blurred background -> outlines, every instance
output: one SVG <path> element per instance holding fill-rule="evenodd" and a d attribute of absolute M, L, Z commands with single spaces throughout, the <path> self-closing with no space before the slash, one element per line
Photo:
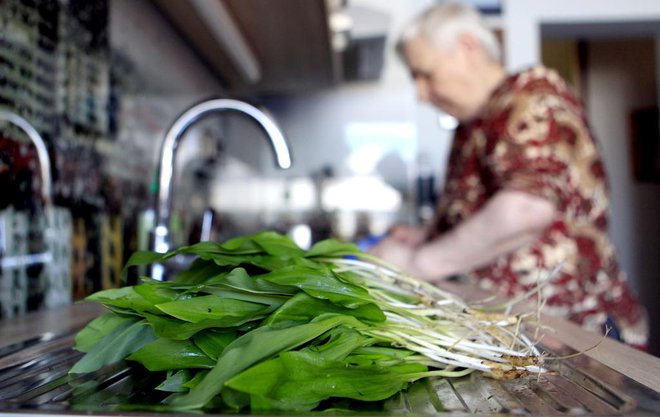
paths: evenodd
<path fill-rule="evenodd" d="M 212 97 L 237 99 L 258 107 L 275 120 L 286 136 L 294 164 L 287 170 L 278 169 L 262 129 L 241 112 L 222 112 L 198 119 L 183 134 L 175 153 L 168 232 L 172 247 L 207 239 L 222 240 L 268 228 L 289 234 L 301 247 L 329 237 L 355 242 L 385 232 L 394 223 L 421 224 L 429 220 L 441 191 L 455 120 L 415 100 L 414 85 L 392 48 L 401 26 L 433 0 L 0 0 L 0 109 L 27 121 L 44 143 L 41 154 L 25 130 L 0 112 L 0 319 L 37 309 L 70 303 L 94 291 L 121 285 L 120 272 L 127 257 L 137 249 L 151 249 L 158 208 L 159 166 L 164 138 L 178 116 L 195 104 Z M 658 115 L 660 32 L 660 1 L 593 0 L 540 2 L 523 0 L 473 0 L 501 36 L 507 69 L 516 70 L 540 62 L 559 71 L 570 82 L 584 102 L 602 150 L 610 180 L 612 203 L 611 231 L 622 264 L 652 316 L 652 354 L 660 354 L 660 242 L 660 146 Z"/>

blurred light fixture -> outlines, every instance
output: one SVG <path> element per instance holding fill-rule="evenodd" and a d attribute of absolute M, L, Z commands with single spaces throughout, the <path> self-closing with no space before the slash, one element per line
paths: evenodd
<path fill-rule="evenodd" d="M 336 32 L 349 32 L 353 27 L 353 19 L 348 14 L 338 11 L 330 14 L 329 19 L 329 23 L 331 31 Z"/>
<path fill-rule="evenodd" d="M 353 19 L 347 14 L 341 11 L 335 11 L 330 13 L 329 18 L 329 25 L 333 50 L 340 52 L 346 50 L 350 42 L 350 34 L 353 27 Z"/>
<path fill-rule="evenodd" d="M 310 226 L 306 224 L 296 224 L 289 230 L 288 234 L 295 243 L 301 248 L 307 250 L 312 246 L 312 231 Z"/>
<path fill-rule="evenodd" d="M 399 210 L 403 201 L 401 193 L 378 177 L 374 176 L 355 176 L 353 177 L 341 178 L 329 180 L 322 193 L 322 201 L 323 209 L 330 212 L 339 211 L 353 211 L 357 212 L 361 211 L 372 212 L 395 212 Z"/>
<path fill-rule="evenodd" d="M 331 39 L 331 43 L 332 47 L 335 52 L 343 52 L 348 48 L 350 41 L 350 33 L 354 26 L 354 22 L 352 18 L 346 11 L 348 0 L 326 0 L 326 4 L 328 15 L 328 23 Z"/>

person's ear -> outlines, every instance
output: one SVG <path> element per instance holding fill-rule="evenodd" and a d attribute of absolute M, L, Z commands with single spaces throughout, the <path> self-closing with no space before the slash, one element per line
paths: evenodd
<path fill-rule="evenodd" d="M 472 62 L 481 62 L 486 55 L 487 55 L 483 46 L 477 38 L 473 35 L 469 33 L 464 33 L 459 35 L 457 39 L 457 45 L 467 59 Z"/>
<path fill-rule="evenodd" d="M 475 36 L 469 33 L 461 33 L 457 39 L 457 43 L 459 46 L 467 51 L 473 51 L 482 49 L 481 43 L 477 40 Z"/>

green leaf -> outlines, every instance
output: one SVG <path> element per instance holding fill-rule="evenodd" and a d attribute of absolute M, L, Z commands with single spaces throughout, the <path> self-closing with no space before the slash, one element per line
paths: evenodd
<path fill-rule="evenodd" d="M 237 391 L 225 386 L 221 392 L 221 396 L 224 404 L 232 409 L 232 411 L 237 412 L 242 409 L 247 408 L 250 404 L 250 396 L 243 392 Z"/>
<path fill-rule="evenodd" d="M 217 363 L 190 341 L 174 340 L 159 338 L 141 348 L 127 357 L 126 359 L 141 363 L 144 367 L 151 371 L 160 371 L 176 369 L 195 368 L 211 368 Z"/>
<path fill-rule="evenodd" d="M 183 383 L 184 384 L 190 380 L 192 372 L 187 369 L 183 369 L 172 372 L 168 372 L 168 376 L 161 384 L 156 387 L 156 390 L 168 392 L 187 392 L 188 388 L 183 387 Z"/>
<path fill-rule="evenodd" d="M 222 244 L 222 248 L 226 251 L 233 253 L 248 254 L 260 253 L 264 250 L 256 244 L 252 238 L 252 235 L 245 235 L 247 236 L 242 236 L 231 239 Z"/>
<path fill-rule="evenodd" d="M 208 372 L 207 370 L 199 369 L 180 369 L 182 370 L 168 371 L 166 379 L 154 389 L 160 391 L 174 393 L 185 393 L 198 384 Z M 146 411 L 163 411 L 167 412 L 172 411 L 170 406 L 164 405 L 159 405 L 161 406 Z M 237 393 L 244 396 L 247 394 L 241 393 Z"/>
<path fill-rule="evenodd" d="M 415 382 L 405 391 L 405 398 L 408 413 L 412 415 L 441 415 L 445 411 L 444 406 L 438 395 L 438 393 L 431 382 L 427 377 L 423 379 Z M 393 412 L 389 414 L 394 414 Z"/>
<path fill-rule="evenodd" d="M 85 298 L 86 301 L 94 301 L 99 302 L 109 307 L 116 307 L 122 309 L 132 310 L 139 313 L 147 312 L 156 313 L 160 313 L 160 310 L 152 303 L 139 293 L 136 289 L 139 286 L 130 286 L 114 289 L 110 289 L 97 292 Z"/>
<path fill-rule="evenodd" d="M 183 388 L 191 389 L 196 387 L 206 376 L 211 371 L 204 369 L 202 370 L 198 370 L 193 377 L 182 385 Z"/>
<path fill-rule="evenodd" d="M 208 370 L 204 369 L 181 369 L 183 370 L 169 371 L 167 374 L 167 378 L 161 384 L 156 387 L 157 390 L 162 391 L 176 393 L 183 393 L 187 392 L 194 387 L 208 374 Z M 164 405 L 159 408 L 152 411 L 172 411 L 170 406 Z M 240 393 L 241 395 L 245 395 L 244 393 Z"/>
<path fill-rule="evenodd" d="M 213 328 L 231 328 L 240 326 L 250 321 L 262 318 L 258 316 L 247 317 L 242 319 L 233 318 L 230 326 L 226 318 L 215 320 L 205 320 L 195 323 L 186 322 L 170 317 L 154 315 L 145 313 L 145 317 L 152 326 L 156 335 L 174 340 L 184 340 L 190 338 L 201 330 Z"/>
<path fill-rule="evenodd" d="M 252 395 L 252 411 L 264 409 L 294 410 L 299 411 L 310 410 L 317 406 L 321 401 L 331 397 L 340 397 L 366 401 L 375 401 L 384 400 L 408 386 L 411 375 L 428 370 L 423 364 L 398 364 L 385 367 L 375 365 L 359 366 L 347 366 L 346 362 L 326 359 L 320 355 L 309 352 L 296 351 L 282 353 L 279 357 L 254 366 L 227 381 L 226 386 Z"/>
<path fill-rule="evenodd" d="M 336 360 L 334 361 L 344 360 L 346 357 L 357 349 L 371 344 L 378 341 L 374 338 L 367 336 L 353 329 L 344 327 L 337 327 L 328 332 L 329 338 L 325 343 L 310 346 L 301 350 L 308 351 L 319 355 L 328 360 Z"/>
<path fill-rule="evenodd" d="M 205 287 L 203 291 L 224 299 L 230 299 L 263 305 L 266 308 L 259 314 L 267 315 L 282 305 L 290 297 L 278 295 L 256 294 L 233 289 L 226 289 L 214 287 Z"/>
<path fill-rule="evenodd" d="M 267 253 L 273 256 L 291 258 L 303 256 L 304 251 L 292 241 L 289 237 L 272 231 L 266 231 L 254 235 L 252 238 L 254 242 L 262 248 Z"/>
<path fill-rule="evenodd" d="M 185 253 L 201 255 L 217 255 L 221 254 L 230 255 L 246 255 L 267 254 L 282 257 L 296 257 L 301 256 L 305 252 L 294 243 L 291 239 L 284 235 L 271 231 L 265 231 L 256 234 L 243 236 L 232 239 L 222 244 L 208 242 L 204 242 L 179 249 L 175 253 Z"/>
<path fill-rule="evenodd" d="M 75 349 L 81 352 L 88 352 L 107 335 L 112 332 L 118 327 L 122 325 L 126 327 L 135 322 L 135 318 L 126 318 L 128 317 L 118 315 L 112 312 L 107 313 L 98 317 L 86 325 L 81 331 L 76 334 L 74 341 L 74 349 Z"/>
<path fill-rule="evenodd" d="M 201 242 L 191 245 L 181 247 L 171 252 L 168 256 L 175 256 L 181 254 L 191 254 L 201 256 L 205 256 L 217 254 L 238 255 L 252 255 L 264 252 L 259 247 L 250 241 L 243 242 L 242 244 L 238 245 L 233 244 L 231 240 L 223 244 L 215 242 Z"/>
<path fill-rule="evenodd" d="M 160 253 L 149 251 L 135 251 L 131 256 L 126 263 L 122 270 L 121 277 L 122 281 L 126 282 L 128 274 L 128 269 L 133 266 L 142 266 L 151 264 L 157 262 L 161 261 L 166 255 Z"/>
<path fill-rule="evenodd" d="M 189 322 L 196 323 L 208 320 L 212 320 L 220 324 L 224 327 L 233 326 L 243 322 L 247 319 L 258 315 L 266 310 L 266 306 L 262 304 L 221 297 L 214 295 L 209 295 L 205 296 L 200 296 L 178 301 L 168 302 L 155 306 L 161 311 L 176 318 Z"/>
<path fill-rule="evenodd" d="M 226 347 L 238 337 L 238 333 L 230 331 L 206 330 L 198 333 L 193 336 L 193 341 L 197 347 L 198 347 L 208 356 L 217 361 L 218 358 L 222 353 Z"/>
<path fill-rule="evenodd" d="M 267 253 L 278 254 L 282 247 L 288 246 L 300 250 L 296 245 L 292 246 L 285 241 L 287 238 L 274 232 L 267 231 L 251 235 L 241 236 L 227 241 L 221 244 L 213 242 L 202 242 L 177 249 L 172 253 L 177 254 L 187 253 L 186 254 L 206 255 L 215 254 L 240 255 L 253 255 Z"/>
<path fill-rule="evenodd" d="M 292 349 L 311 340 L 340 325 L 364 326 L 354 318 L 349 316 L 330 316 L 321 318 L 314 322 L 286 329 L 274 329 L 267 327 L 261 327 L 245 334 L 234 341 L 226 348 L 218 360 L 217 364 L 199 384 L 188 393 L 183 395 L 176 395 L 167 400 L 174 408 L 182 410 L 200 408 L 204 406 L 220 392 L 227 380 L 252 365 L 281 352 Z"/>
<path fill-rule="evenodd" d="M 222 286 L 235 289 L 242 291 L 261 294 L 278 295 L 293 295 L 299 290 L 290 286 L 278 285 L 259 278 L 254 278 L 249 275 L 244 268 L 236 268 L 221 278 L 216 279 L 212 279 L 206 282 L 206 286 Z"/>
<path fill-rule="evenodd" d="M 241 254 L 225 253 L 203 253 L 198 255 L 202 261 L 215 263 L 218 268 L 223 269 L 227 269 L 243 265 L 252 265 L 265 270 L 270 271 L 290 264 L 295 261 L 290 259 L 266 254 L 249 254 L 245 255 Z"/>
<path fill-rule="evenodd" d="M 193 262 L 189 268 L 177 274 L 174 280 L 176 283 L 193 284 L 200 284 L 225 273 L 226 269 L 219 266 L 210 260 L 198 258 L 193 261 Z"/>
<path fill-rule="evenodd" d="M 214 262 L 217 266 L 222 268 L 227 269 L 231 267 L 236 267 L 245 264 L 250 264 L 258 255 L 239 255 L 220 253 L 216 253 L 212 254 L 203 254 L 199 257 L 205 260 Z"/>
<path fill-rule="evenodd" d="M 119 325 L 105 336 L 74 365 L 69 372 L 74 374 L 92 372 L 97 370 L 105 366 L 119 361 L 156 339 L 156 337 L 150 325 L 144 320 L 128 320 L 123 324 Z"/>
<path fill-rule="evenodd" d="M 301 257 L 294 257 L 296 258 L 268 255 L 255 255 L 244 261 L 244 264 L 252 265 L 267 271 L 272 271 L 292 265 L 303 265 L 311 267 L 315 266 L 315 264 Z"/>
<path fill-rule="evenodd" d="M 352 353 L 352 361 L 376 362 L 395 361 L 400 361 L 415 354 L 415 352 L 406 349 L 381 346 L 365 346 L 357 348 Z"/>
<path fill-rule="evenodd" d="M 179 292 L 167 286 L 159 284 L 144 284 L 142 285 L 137 285 L 132 287 L 136 293 L 150 304 L 153 305 L 176 300 L 179 296 Z"/>
<path fill-rule="evenodd" d="M 208 261 L 212 261 L 221 268 L 237 267 L 243 265 L 251 265 L 262 269 L 266 271 L 270 271 L 294 264 L 298 264 L 305 261 L 304 258 L 293 258 L 269 255 L 267 254 L 243 255 L 226 254 L 222 253 L 218 254 L 208 254 L 200 255 L 201 258 Z"/>
<path fill-rule="evenodd" d="M 333 239 L 325 239 L 327 240 L 320 241 L 314 244 L 305 254 L 306 257 L 330 257 L 350 255 L 358 255 L 363 252 L 354 244 L 341 242 Z"/>
<path fill-rule="evenodd" d="M 355 308 L 373 302 L 373 300 L 366 289 L 341 280 L 325 265 L 320 265 L 315 268 L 296 265 L 282 268 L 256 277 L 279 285 L 286 285 L 299 288 L 311 296 L 317 298 L 329 300 L 336 304 L 339 304 L 351 308 Z"/>
<path fill-rule="evenodd" d="M 327 300 L 312 297 L 304 292 L 301 292 L 291 298 L 265 320 L 264 324 L 281 327 L 295 325 L 310 322 L 316 317 L 322 314 L 329 313 L 340 314 L 352 316 L 366 323 L 377 323 L 384 322 L 386 318 L 384 314 L 380 308 L 373 304 L 367 304 L 354 308 L 349 308 L 335 304 Z"/>
<path fill-rule="evenodd" d="M 196 255 L 203 261 L 212 261 L 221 268 L 235 267 L 241 265 L 253 265 L 269 271 L 295 263 L 305 262 L 303 256 L 305 252 L 286 236 L 273 232 L 266 232 L 240 237 L 221 244 L 210 242 L 203 242 L 183 247 L 163 255 L 163 260 L 182 254 Z M 182 277 L 176 279 L 188 282 L 198 282 L 194 280 L 199 271 L 195 270 L 189 274 L 185 273 Z"/>

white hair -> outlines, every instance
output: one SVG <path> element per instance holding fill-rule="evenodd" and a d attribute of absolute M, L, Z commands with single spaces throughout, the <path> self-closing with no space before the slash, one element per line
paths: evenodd
<path fill-rule="evenodd" d="M 431 7 L 408 23 L 404 29 L 397 43 L 397 51 L 401 56 L 406 42 L 418 36 L 422 36 L 437 46 L 453 47 L 458 38 L 462 34 L 468 33 L 475 37 L 482 46 L 490 58 L 501 63 L 501 47 L 495 34 L 478 11 L 472 7 L 458 2 L 448 2 Z"/>

